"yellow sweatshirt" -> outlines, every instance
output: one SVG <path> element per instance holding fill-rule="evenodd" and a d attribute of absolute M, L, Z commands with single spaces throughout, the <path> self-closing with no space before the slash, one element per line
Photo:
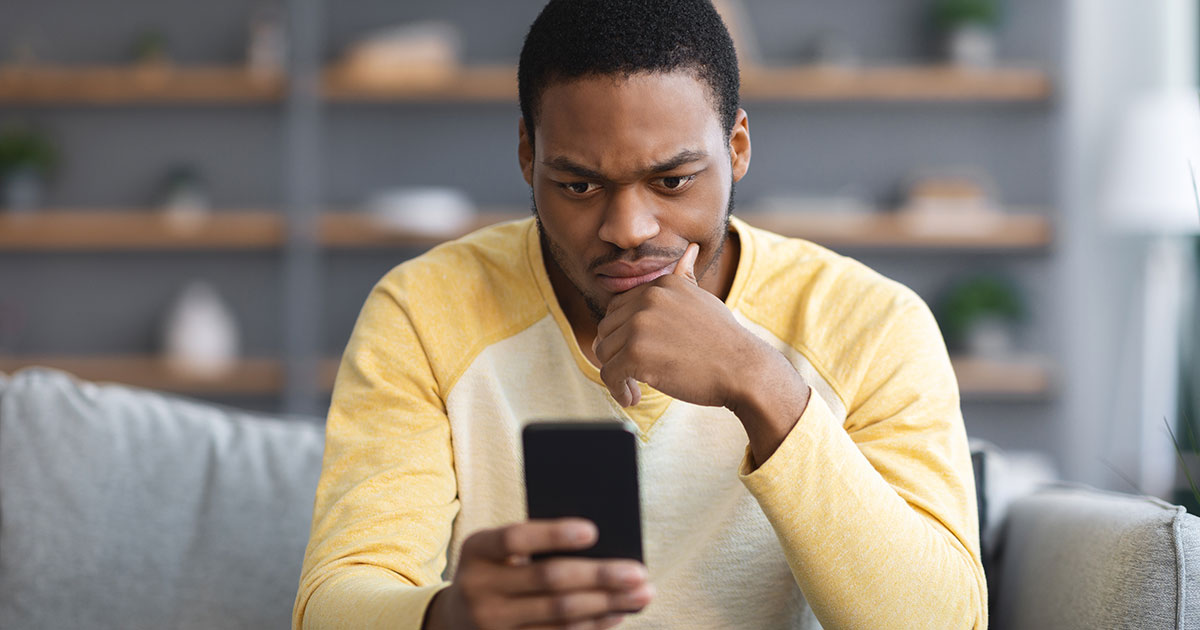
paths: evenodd
<path fill-rule="evenodd" d="M 637 407 L 620 409 L 580 350 L 550 286 L 532 218 L 488 228 L 397 266 L 378 282 L 365 302 L 339 368 L 328 418 L 326 451 L 294 614 L 294 628 L 419 628 L 431 597 L 452 577 L 463 538 L 478 530 L 525 520 L 520 434 L 523 423 L 536 418 L 628 418 L 638 426 L 645 562 L 659 595 L 642 613 L 628 618 L 621 628 L 986 628 L 987 612 L 971 466 L 954 374 L 934 319 L 917 295 L 856 262 L 808 242 L 765 232 L 733 219 L 742 250 L 727 304 L 739 322 L 781 351 L 813 388 L 807 409 L 774 455 L 750 471 L 746 433 L 731 411 L 679 402 L 645 386 Z"/>

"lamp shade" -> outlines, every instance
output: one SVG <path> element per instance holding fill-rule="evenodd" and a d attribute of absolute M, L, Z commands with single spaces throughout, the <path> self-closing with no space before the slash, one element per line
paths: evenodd
<path fill-rule="evenodd" d="M 1181 234 L 1200 233 L 1200 213 L 1193 176 L 1196 168 L 1200 168 L 1200 100 L 1196 91 L 1182 89 L 1175 91 L 1162 91 L 1148 94 L 1134 101 L 1120 122 L 1111 155 L 1110 169 L 1101 194 L 1101 204 L 1109 225 L 1117 230 L 1151 234 Z"/>

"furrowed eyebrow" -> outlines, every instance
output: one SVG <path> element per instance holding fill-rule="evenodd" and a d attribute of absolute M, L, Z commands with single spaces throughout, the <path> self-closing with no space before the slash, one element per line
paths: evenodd
<path fill-rule="evenodd" d="M 675 156 L 665 161 L 650 167 L 647 172 L 650 173 L 658 173 L 673 170 L 689 163 L 699 161 L 707 158 L 708 154 L 702 151 L 688 150 L 684 150 Z"/>
<path fill-rule="evenodd" d="M 652 165 L 641 174 L 651 174 L 673 170 L 689 163 L 707 159 L 708 155 L 705 151 L 685 150 L 662 162 Z M 544 166 L 575 175 L 582 178 L 596 180 L 603 180 L 607 179 L 603 174 L 576 163 L 568 158 L 559 156 L 541 162 Z"/>
<path fill-rule="evenodd" d="M 603 175 L 598 172 L 578 164 L 565 157 L 560 156 L 547 160 L 542 161 L 543 165 L 556 170 L 567 172 L 582 178 L 597 180 L 605 179 Z"/>

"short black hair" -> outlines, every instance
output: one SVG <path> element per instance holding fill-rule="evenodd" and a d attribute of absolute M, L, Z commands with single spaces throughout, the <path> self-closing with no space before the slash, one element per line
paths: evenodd
<path fill-rule="evenodd" d="M 531 26 L 521 50 L 518 71 L 519 102 L 527 131 L 532 141 L 541 96 L 551 83 L 586 77 L 617 74 L 626 77 L 643 72 L 662 73 L 683 70 L 694 72 L 697 79 L 708 86 L 714 106 L 727 137 L 731 134 L 738 110 L 740 81 L 737 58 L 731 37 L 710 0 L 551 0 L 542 10 Z"/>

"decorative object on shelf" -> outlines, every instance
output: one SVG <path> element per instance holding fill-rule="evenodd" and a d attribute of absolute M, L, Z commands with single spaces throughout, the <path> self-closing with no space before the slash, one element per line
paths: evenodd
<path fill-rule="evenodd" d="M 342 79 L 361 85 L 386 87 L 398 85 L 435 86 L 450 80 L 459 69 L 463 39 L 459 29 L 447 22 L 428 21 L 399 25 L 374 32 L 350 46 L 335 70 Z"/>
<path fill-rule="evenodd" d="M 169 65 L 171 62 L 167 37 L 161 30 L 149 29 L 138 34 L 133 43 L 132 50 L 132 58 L 134 63 L 144 68 L 149 67 L 160 67 Z"/>
<path fill-rule="evenodd" d="M 250 20 L 246 56 L 246 64 L 252 76 L 266 78 L 274 78 L 284 74 L 287 62 L 287 32 L 282 13 L 276 4 L 265 4 L 258 7 L 253 13 Z"/>
<path fill-rule="evenodd" d="M 949 61 L 955 65 L 966 68 L 990 68 L 996 64 L 996 30 L 1000 17 L 1000 10 L 996 0 L 936 0 L 933 5 L 933 19 L 944 39 L 945 53 Z"/>
<path fill-rule="evenodd" d="M 944 234 L 967 235 L 988 233 L 997 229 L 1004 217 L 994 194 L 995 186 L 986 175 L 973 169 L 943 169 L 935 173 L 923 173 L 912 176 L 906 185 L 905 202 L 896 210 L 904 228 L 914 234 Z"/>
<path fill-rule="evenodd" d="M 194 281 L 185 287 L 172 306 L 164 322 L 163 335 L 163 349 L 167 365 L 181 376 L 200 379 L 217 379 L 235 370 L 239 354 L 240 338 L 239 330 L 233 314 L 212 285 L 203 281 Z"/>
<path fill-rule="evenodd" d="M 195 231 L 211 216 L 211 204 L 206 183 L 195 167 L 187 164 L 179 164 L 170 168 L 163 181 L 162 190 L 158 204 L 165 214 L 171 227 L 183 232 Z"/>
<path fill-rule="evenodd" d="M 744 68 L 762 65 L 763 59 L 755 36 L 751 28 L 744 2 L 740 0 L 713 0 L 713 4 L 729 32 L 734 44 L 740 66 Z"/>
<path fill-rule="evenodd" d="M 938 301 L 938 317 L 948 346 L 969 356 L 990 359 L 1003 359 L 1014 354 L 1016 328 L 1025 316 L 1025 301 L 1020 290 L 1012 281 L 996 275 L 984 274 L 967 277 L 958 281 L 946 290 Z"/>
<path fill-rule="evenodd" d="M 381 229 L 406 232 L 421 236 L 448 238 L 462 233 L 475 223 L 477 212 L 475 206 L 466 194 L 458 189 L 429 187 L 425 188 L 402 188 L 384 191 L 375 195 L 368 201 L 366 208 L 374 223 Z"/>
<path fill-rule="evenodd" d="M 48 136 L 34 127 L 22 124 L 11 124 L 0 131 L 0 206 L 10 211 L 25 212 L 34 210 L 42 205 L 46 185 L 58 163 L 58 152 Z"/>
<path fill-rule="evenodd" d="M 827 215 L 834 214 L 843 217 L 861 217 L 865 220 L 871 220 L 878 216 L 880 209 L 874 204 L 866 200 L 866 196 L 851 187 L 830 195 L 794 194 L 783 192 L 776 192 L 762 197 L 752 207 L 751 212 L 774 213 L 803 213 Z"/>
<path fill-rule="evenodd" d="M 855 69 L 861 65 L 860 55 L 850 39 L 843 33 L 833 30 L 823 30 L 815 33 L 806 41 L 801 52 L 804 61 L 812 65 L 831 70 L 846 69 Z"/>
<path fill-rule="evenodd" d="M 17 33 L 9 40 L 7 54 L 2 63 L 14 67 L 24 67 L 33 66 L 38 63 L 38 56 L 37 51 L 40 47 L 41 39 L 35 33 L 28 31 Z"/>

